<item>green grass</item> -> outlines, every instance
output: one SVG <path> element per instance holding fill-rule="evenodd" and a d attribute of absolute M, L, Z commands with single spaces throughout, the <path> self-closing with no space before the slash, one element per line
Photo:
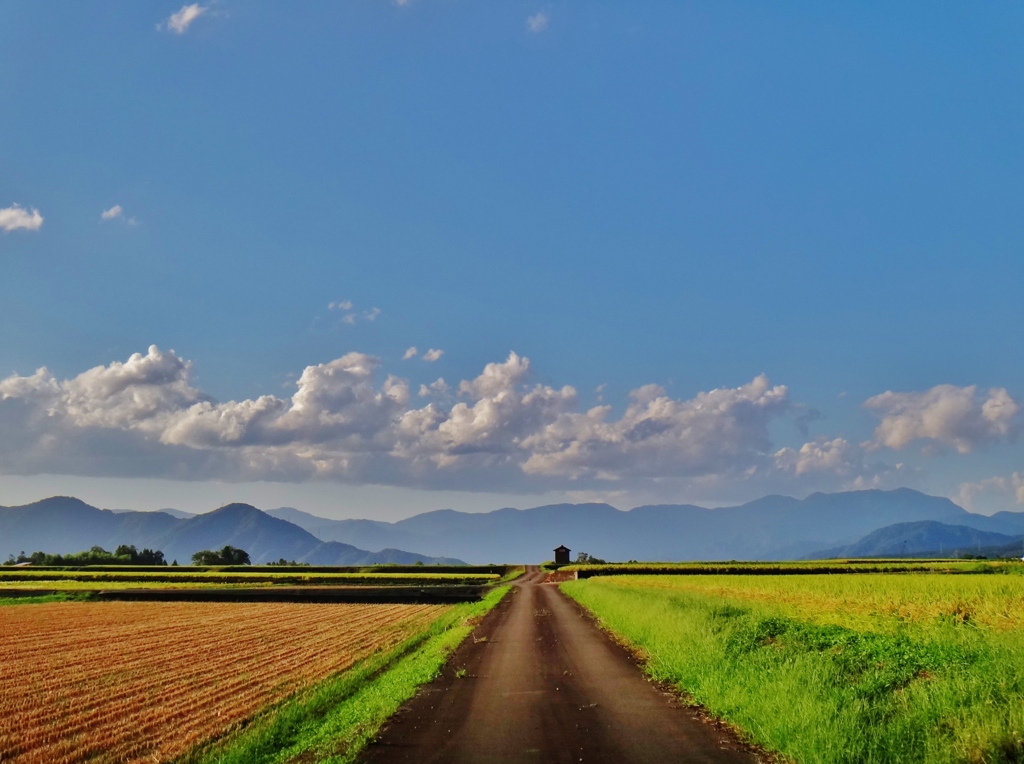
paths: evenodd
<path fill-rule="evenodd" d="M 888 576 L 710 577 L 614 577 L 565 582 L 561 587 L 640 653 L 651 676 L 679 687 L 690 698 L 738 726 L 749 739 L 802 764 L 885 763 L 1024 762 L 1024 632 L 994 615 L 1017 602 L 1024 584 L 1020 576 L 901 574 Z M 969 610 L 929 606 L 933 601 L 950 602 L 956 598 L 991 615 L 986 618 L 961 617 Z"/>
<path fill-rule="evenodd" d="M 66 593 L 65 592 L 35 596 L 11 597 L 0 597 L 0 607 L 21 605 L 42 604 L 55 602 L 76 601 L 84 601 L 89 599 L 89 593 Z"/>
<path fill-rule="evenodd" d="M 525 571 L 525 566 L 509 566 L 507 570 L 500 580 L 500 583 L 510 582 L 524 575 Z"/>
<path fill-rule="evenodd" d="M 451 653 L 471 632 L 477 620 L 495 606 L 508 591 L 508 587 L 497 587 L 479 602 L 454 606 L 423 632 L 388 652 L 377 655 L 262 714 L 248 727 L 182 758 L 178 764 L 282 764 L 293 761 L 343 763 L 351 762 L 400 706 L 414 695 L 419 686 L 435 677 Z"/>

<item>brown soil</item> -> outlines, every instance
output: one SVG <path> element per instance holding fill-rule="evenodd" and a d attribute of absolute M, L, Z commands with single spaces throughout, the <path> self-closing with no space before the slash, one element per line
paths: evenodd
<path fill-rule="evenodd" d="M 7 764 L 100 764 L 171 761 L 204 740 L 222 735 L 264 708 L 420 631 L 447 609 L 436 605 L 162 603 L 158 602 L 60 602 L 0 608 L 0 762 Z"/>
<path fill-rule="evenodd" d="M 462 763 L 515 762 L 606 762 L 610 764 L 686 762 L 705 764 L 756 763 L 758 757 L 723 725 L 706 721 L 699 710 L 686 707 L 677 697 L 647 680 L 633 658 L 596 626 L 592 619 L 553 585 L 544 585 L 544 574 L 532 567 L 512 591 L 461 646 L 438 679 L 428 685 L 395 716 L 361 758 L 367 764 L 393 764 L 400 762 Z"/>

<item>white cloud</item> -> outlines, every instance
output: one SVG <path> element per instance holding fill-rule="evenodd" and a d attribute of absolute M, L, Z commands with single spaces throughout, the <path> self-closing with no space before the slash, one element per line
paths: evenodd
<path fill-rule="evenodd" d="M 402 356 L 403 360 L 408 360 L 417 356 L 418 350 L 416 346 L 411 346 L 406 350 Z"/>
<path fill-rule="evenodd" d="M 774 456 L 777 466 L 796 475 L 801 475 L 812 472 L 826 472 L 834 474 L 845 475 L 850 473 L 859 466 L 861 459 L 858 449 L 843 438 L 830 439 L 821 437 L 813 441 L 805 443 L 797 450 L 787 447 L 776 452 Z"/>
<path fill-rule="evenodd" d="M 908 485 L 919 481 L 919 473 L 903 464 L 890 464 L 879 462 L 867 462 L 864 448 L 841 437 L 820 436 L 815 439 L 805 443 L 798 449 L 784 447 L 773 454 L 774 466 L 778 473 L 790 476 L 799 481 L 805 490 L 860 490 L 874 488 L 882 489 Z"/>
<path fill-rule="evenodd" d="M 447 396 L 450 392 L 450 388 L 443 378 L 439 378 L 429 385 L 421 384 L 418 395 L 421 397 L 440 396 Z"/>
<path fill-rule="evenodd" d="M 784 413 L 789 407 L 788 390 L 783 386 L 772 386 L 764 375 L 736 389 L 720 389 L 699 393 L 695 398 L 683 401 L 670 398 L 657 384 L 634 389 L 624 415 L 617 421 L 608 421 L 611 406 L 596 406 L 584 413 L 562 411 L 525 437 L 521 445 L 531 453 L 522 466 L 526 473 L 607 479 L 641 476 L 658 477 L 729 473 L 756 466 L 771 446 L 767 428 L 769 420 Z"/>
<path fill-rule="evenodd" d="M 124 363 L 119 362 L 93 368 L 71 379 L 58 383 L 44 367 L 30 377 L 12 376 L 0 381 L 0 399 L 29 398 L 45 402 L 47 416 L 62 420 L 76 428 L 95 427 L 161 433 L 172 417 L 183 409 L 205 399 L 204 395 L 190 385 L 191 363 L 181 360 L 172 350 L 166 353 L 151 345 L 146 355 L 135 353 Z"/>
<path fill-rule="evenodd" d="M 958 387 L 951 385 L 940 385 L 923 392 L 894 393 L 890 391 L 868 399 L 863 405 L 876 413 L 882 418 L 874 433 L 872 447 L 887 447 L 898 450 L 917 440 L 929 441 L 932 445 L 951 447 L 961 454 L 969 453 L 982 444 L 1013 436 L 1019 428 L 1018 415 L 1021 409 L 1004 388 L 993 388 L 984 396 L 978 395 L 976 386 Z"/>
<path fill-rule="evenodd" d="M 9 207 L 0 209 L 0 228 L 7 232 L 19 229 L 35 231 L 40 229 L 44 221 L 43 217 L 35 207 L 30 210 L 16 203 Z"/>
<path fill-rule="evenodd" d="M 101 213 L 101 220 L 112 220 L 121 217 L 123 213 L 123 208 L 119 205 L 114 205 L 114 206 L 102 212 Z"/>
<path fill-rule="evenodd" d="M 408 384 L 389 376 L 379 390 L 374 387 L 373 379 L 380 360 L 360 353 L 350 353 L 330 363 L 307 367 L 297 382 L 297 391 L 288 401 L 267 395 L 254 400 L 217 404 L 206 402 L 182 410 L 161 435 L 162 442 L 199 448 L 208 448 L 226 444 L 274 447 L 285 444 L 310 454 L 306 449 L 329 446 L 341 452 L 362 453 L 387 450 L 391 440 L 390 429 L 395 417 L 406 407 L 409 397 Z"/>
<path fill-rule="evenodd" d="M 869 464 L 865 447 L 841 437 L 817 437 L 798 447 L 774 448 L 769 433 L 773 421 L 791 416 L 800 405 L 791 401 L 787 388 L 759 376 L 747 383 L 676 398 L 655 384 L 635 388 L 621 414 L 604 404 L 582 410 L 576 388 L 535 383 L 529 359 L 512 352 L 504 361 L 487 364 L 478 375 L 451 385 L 442 378 L 412 389 L 406 380 L 383 373 L 381 359 L 357 352 L 302 370 L 292 394 L 268 394 L 240 400 L 215 401 L 193 382 L 193 365 L 174 352 L 153 348 L 61 380 L 44 368 L 26 376 L 12 375 L 0 381 L 0 474 L 146 475 L 191 479 L 304 481 L 314 479 L 471 490 L 527 490 L 620 491 L 670 500 L 681 490 L 712 499 L 741 493 L 890 487 L 916 481 L 915 471 L 901 465 Z M 990 495 L 1024 502 L 1024 471 L 961 487 L 963 497 Z M 1005 401 L 997 392 L 982 396 L 970 392 L 983 422 L 1004 422 Z M 904 415 L 911 406 L 905 400 L 897 413 L 890 404 L 882 416 Z"/>
<path fill-rule="evenodd" d="M 621 419 L 611 419 L 609 406 L 579 413 L 575 388 L 530 384 L 530 361 L 512 352 L 504 362 L 487 364 L 479 376 L 459 383 L 457 400 L 443 378 L 419 389 L 430 401 L 418 409 L 411 402 L 408 382 L 390 375 L 377 382 L 380 360 L 354 352 L 328 363 L 306 367 L 291 398 L 266 395 L 239 401 L 215 402 L 192 384 L 192 365 L 173 352 L 151 347 L 146 354 L 91 369 L 61 382 L 44 368 L 29 376 L 13 375 L 0 381 L 0 469 L 10 472 L 69 471 L 79 474 L 160 474 L 183 478 L 307 480 L 313 477 L 394 485 L 537 486 L 568 481 L 582 491 L 595 482 L 737 475 L 772 464 L 767 423 L 789 406 L 785 387 L 772 387 L 763 376 L 736 389 L 713 390 L 688 400 L 675 400 L 655 385 L 639 388 Z"/>
<path fill-rule="evenodd" d="M 328 303 L 327 307 L 329 311 L 343 312 L 345 314 L 341 318 L 341 322 L 346 325 L 351 326 L 355 325 L 358 321 L 362 320 L 372 322 L 383 313 L 380 308 L 374 307 L 367 311 L 360 313 L 356 311 L 354 302 L 350 300 L 340 300 Z"/>
<path fill-rule="evenodd" d="M 423 360 L 432 363 L 438 361 L 444 354 L 444 350 L 431 348 L 423 354 Z"/>
<path fill-rule="evenodd" d="M 158 29 L 164 27 L 178 34 L 183 34 L 197 18 L 208 11 L 208 6 L 202 6 L 197 3 L 183 6 L 180 10 L 172 14 L 162 25 L 158 25 Z"/>
<path fill-rule="evenodd" d="M 532 33 L 540 33 L 546 31 L 549 26 L 549 18 L 547 14 L 543 12 L 537 12 L 527 18 L 526 23 L 527 29 Z"/>
<path fill-rule="evenodd" d="M 967 482 L 960 484 L 957 495 L 953 499 L 959 504 L 970 511 L 977 511 L 989 508 L 994 509 L 1009 509 L 1004 506 L 1007 499 L 1012 499 L 1017 505 L 1024 504 L 1024 471 L 1013 472 L 1009 477 L 995 476 L 974 482 Z"/>

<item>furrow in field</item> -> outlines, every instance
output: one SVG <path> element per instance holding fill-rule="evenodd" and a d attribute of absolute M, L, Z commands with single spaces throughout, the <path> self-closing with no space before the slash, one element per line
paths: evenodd
<path fill-rule="evenodd" d="M 261 708 L 335 672 L 425 626 L 448 608 L 435 605 L 147 603 L 55 603 L 0 610 L 0 629 L 5 635 L 0 653 L 5 670 L 0 679 L 0 761 L 22 764 L 93 761 L 110 762 L 176 755 L 201 740 L 223 733 Z"/>

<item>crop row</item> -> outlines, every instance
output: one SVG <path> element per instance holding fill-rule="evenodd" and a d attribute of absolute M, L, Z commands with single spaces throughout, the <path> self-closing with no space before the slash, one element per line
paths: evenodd
<path fill-rule="evenodd" d="M 811 575 L 841 573 L 908 573 L 931 572 L 956 573 L 1024 573 L 1024 565 L 1016 561 L 909 560 L 905 559 L 864 559 L 858 560 L 796 561 L 778 562 L 736 562 L 632 563 L 576 564 L 559 567 L 559 572 L 573 573 L 580 579 L 596 576 L 631 575 L 762 575 L 766 576 L 785 575 Z"/>
<path fill-rule="evenodd" d="M 231 584 L 324 585 L 336 584 L 353 585 L 392 585 L 443 584 L 464 585 L 481 584 L 496 581 L 500 576 L 492 573 L 468 574 L 446 573 L 375 573 L 371 574 L 349 573 L 324 573 L 314 574 L 295 572 L 283 573 L 215 572 L 169 572 L 166 568 L 158 571 L 104 572 L 61 570 L 57 569 L 39 570 L 24 569 L 8 570 L 0 569 L 0 584 L 38 581 L 59 582 L 122 583 L 127 582 L 181 584 Z"/>
<path fill-rule="evenodd" d="M 0 609 L 0 663 L 5 667 L 0 679 L 0 762 L 51 762 L 164 760 L 181 754 L 197 742 L 216 736 L 306 685 L 343 670 L 377 650 L 386 649 L 424 627 L 448 608 L 439 605 L 358 605 L 114 603 L 60 603 Z"/>
<path fill-rule="evenodd" d="M 817 576 L 624 576 L 606 579 L 609 586 L 673 592 L 689 592 L 721 598 L 768 604 L 790 616 L 813 621 L 818 624 L 890 631 L 909 626 L 924 628 L 950 623 L 1001 630 L 1024 629 L 1024 579 L 1018 576 L 917 574 L 895 575 L 870 573 L 856 576 L 821 575 Z"/>

